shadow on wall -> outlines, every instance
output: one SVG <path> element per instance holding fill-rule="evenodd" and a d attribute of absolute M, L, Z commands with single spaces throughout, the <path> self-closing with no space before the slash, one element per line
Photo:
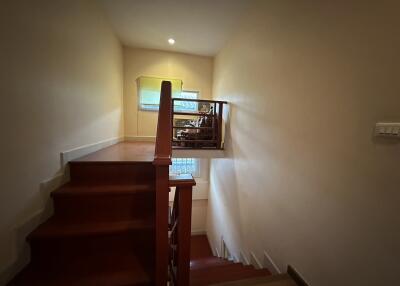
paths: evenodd
<path fill-rule="evenodd" d="M 0 285 L 5 285 L 22 269 L 30 262 L 30 248 L 26 237 L 39 225 L 48 219 L 53 213 L 53 205 L 50 193 L 65 182 L 68 176 L 68 172 L 61 168 L 52 179 L 42 182 L 39 187 L 39 191 L 31 193 L 38 195 L 37 197 L 31 199 L 31 204 L 25 207 L 21 214 L 30 214 L 29 217 L 23 217 L 17 218 L 18 224 L 9 224 L 7 228 L 10 235 L 0 239 L 5 242 L 9 241 L 8 245 L 12 245 L 13 251 L 15 254 L 16 260 L 5 268 L 5 270 L 0 275 Z M 37 211 L 32 214 L 32 210 L 36 204 L 36 201 L 43 201 L 43 208 Z"/>
<path fill-rule="evenodd" d="M 232 140 L 230 124 L 230 119 L 232 108 L 231 104 L 227 107 L 226 114 L 227 114 L 225 132 L 225 158 L 215 159 L 211 159 L 210 176 L 210 195 L 207 219 L 207 232 L 214 251 L 216 247 L 220 252 L 221 238 L 223 237 L 225 242 L 235 257 L 239 257 L 240 247 L 242 243 L 241 218 L 241 213 L 239 201 L 240 200 L 237 185 L 237 179 L 234 158 L 241 157 L 240 149 L 235 147 L 235 155 L 232 146 Z M 223 174 L 223 176 L 219 176 L 215 174 Z"/>

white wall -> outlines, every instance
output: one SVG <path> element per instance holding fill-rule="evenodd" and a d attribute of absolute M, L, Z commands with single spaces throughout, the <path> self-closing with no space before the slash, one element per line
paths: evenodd
<path fill-rule="evenodd" d="M 40 191 L 39 186 L 41 181 L 52 177 L 60 171 L 60 152 L 76 147 L 112 138 L 123 136 L 122 89 L 122 48 L 95 3 L 91 1 L 65 0 L 47 0 L 29 1 L 11 0 L 1 2 L 0 19 L 0 83 L 1 105 L 0 119 L 1 131 L 0 150 L 1 154 L 0 209 L 0 286 L 27 261 L 25 237 L 41 219 L 41 212 L 50 198 L 47 192 Z"/>
<path fill-rule="evenodd" d="M 213 244 L 218 245 L 222 235 L 236 257 L 242 249 L 246 255 L 252 250 L 262 262 L 262 253 L 265 249 L 283 271 L 288 263 L 294 265 L 313 286 L 350 285 L 395 285 L 398 280 L 400 248 L 399 183 L 400 142 L 372 138 L 374 122 L 384 120 L 400 121 L 400 92 L 399 69 L 400 64 L 399 1 L 259 1 L 248 11 L 235 35 L 218 55 L 215 62 L 213 96 L 230 102 L 226 141 L 227 159 L 213 159 L 211 166 L 208 220 L 208 233 Z"/>

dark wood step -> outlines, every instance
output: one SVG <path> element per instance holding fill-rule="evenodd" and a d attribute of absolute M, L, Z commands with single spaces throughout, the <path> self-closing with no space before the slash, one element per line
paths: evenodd
<path fill-rule="evenodd" d="M 190 266 L 191 270 L 198 269 L 202 269 L 212 267 L 223 266 L 230 265 L 234 264 L 234 262 L 224 259 L 216 257 L 205 257 L 207 258 L 192 259 L 190 262 Z"/>
<path fill-rule="evenodd" d="M 87 224 L 70 224 L 62 223 L 58 220 L 53 218 L 41 226 L 29 236 L 29 240 L 31 248 L 31 262 L 35 267 L 39 268 L 43 271 L 55 271 L 60 267 L 67 269 L 85 268 L 89 264 L 95 263 L 100 269 L 104 264 L 106 265 L 116 257 L 127 255 L 129 254 L 136 257 L 148 270 L 152 269 L 154 265 L 154 223 L 151 221 L 136 221 L 105 223 Z"/>
<path fill-rule="evenodd" d="M 29 241 L 40 239 L 48 239 L 60 237 L 87 236 L 121 233 L 128 233 L 134 231 L 138 231 L 154 229 L 154 218 L 149 218 L 146 220 L 141 219 L 128 221 L 107 222 L 91 223 L 68 223 L 59 220 L 53 217 L 41 225 L 28 236 Z"/>
<path fill-rule="evenodd" d="M 277 274 L 279 275 L 275 275 L 264 277 L 259 277 L 240 280 L 236 281 L 220 283 L 209 285 L 212 286 L 265 286 L 263 285 L 268 286 L 268 285 L 275 286 L 297 286 L 297 285 L 293 279 L 287 274 Z"/>
<path fill-rule="evenodd" d="M 154 156 L 154 143 L 125 143 L 114 145 L 69 163 L 71 182 L 63 186 L 51 194 L 54 201 L 55 215 L 27 236 L 31 249 L 31 263 L 9 284 L 20 286 L 65 286 L 88 286 L 134 285 L 139 286 L 154 285 L 155 253 L 155 169 L 152 163 Z"/>
<path fill-rule="evenodd" d="M 126 254 L 122 255 L 118 255 L 110 256 L 107 261 L 100 261 L 98 257 L 93 257 L 97 259 L 86 259 L 83 257 L 80 263 L 75 264 L 75 267 L 69 267 L 61 266 L 45 270 L 39 268 L 32 264 L 22 271 L 9 285 L 16 286 L 89 286 L 131 285 L 142 286 L 153 285 L 153 273 L 144 267 L 140 261 L 133 255 Z"/>
<path fill-rule="evenodd" d="M 207 285 L 229 281 L 239 280 L 243 279 L 270 275 L 270 272 L 267 270 L 256 270 L 251 266 L 244 266 L 240 263 L 236 263 L 232 265 L 222 266 L 216 266 L 200 269 L 195 269 L 190 273 L 191 285 L 194 286 Z"/>
<path fill-rule="evenodd" d="M 146 193 L 155 191 L 154 185 L 150 184 L 113 184 L 109 185 L 87 184 L 79 184 L 67 183 L 55 191 L 54 190 L 51 194 L 52 197 L 60 197 L 71 196 L 75 197 L 92 195 L 103 196 L 124 195 L 128 195 Z"/>
<path fill-rule="evenodd" d="M 73 161 L 69 163 L 71 182 L 75 183 L 107 185 L 120 184 L 142 184 L 155 183 L 155 168 L 152 162 L 112 162 L 107 161 L 103 162 L 79 161 Z"/>
<path fill-rule="evenodd" d="M 214 257 L 207 237 L 206 235 L 194 235 L 192 236 L 191 237 L 191 248 L 190 253 L 191 261 L 203 258 L 216 258 L 218 257 Z"/>
<path fill-rule="evenodd" d="M 133 185 L 129 184 L 121 185 L 86 185 L 68 184 L 52 193 L 54 204 L 55 216 L 57 219 L 75 222 L 106 222 L 130 220 L 154 216 L 155 206 L 155 193 L 152 185 Z"/>

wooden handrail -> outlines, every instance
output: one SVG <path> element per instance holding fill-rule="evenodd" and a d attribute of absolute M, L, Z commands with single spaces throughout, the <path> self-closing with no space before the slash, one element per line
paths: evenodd
<path fill-rule="evenodd" d="M 180 115 L 195 116 L 206 116 L 204 115 L 211 116 L 215 116 L 213 115 L 209 115 L 202 113 L 188 112 L 184 112 L 176 111 L 178 112 L 173 112 L 174 115 Z"/>
<path fill-rule="evenodd" d="M 169 185 L 170 187 L 185 186 L 189 186 L 191 187 L 196 185 L 196 183 L 192 175 L 188 174 L 182 174 L 184 175 L 170 176 L 169 177 Z"/>
<path fill-rule="evenodd" d="M 227 103 L 227 101 L 210 100 L 206 99 L 196 99 L 180 98 L 173 98 L 173 101 L 184 101 L 199 102 L 216 103 L 228 104 Z"/>
<path fill-rule="evenodd" d="M 172 98 L 172 121 L 175 122 L 175 115 L 182 116 L 191 116 L 192 121 L 194 116 L 197 123 L 187 127 L 183 126 L 177 126 L 173 125 L 171 132 L 173 135 L 173 145 L 179 148 L 198 149 L 205 148 L 223 149 L 223 136 L 222 132 L 223 126 L 223 106 L 228 103 L 225 101 L 198 99 Z M 175 101 L 176 101 L 207 103 L 213 108 L 210 108 L 209 112 L 202 112 L 174 111 Z M 197 126 L 197 124 L 202 124 L 203 126 Z M 210 124 L 212 126 L 204 126 Z"/>
<path fill-rule="evenodd" d="M 160 101 L 158 119 L 157 131 L 155 149 L 155 153 L 153 163 L 155 165 L 156 177 L 156 207 L 155 230 L 156 235 L 155 244 L 155 251 L 156 255 L 155 264 L 155 285 L 159 286 L 163 286 L 167 285 L 168 277 L 169 251 L 168 231 L 169 175 L 169 165 L 171 164 L 172 148 L 172 139 L 171 135 L 172 125 L 172 107 L 171 86 L 171 82 L 163 81 L 161 87 Z"/>

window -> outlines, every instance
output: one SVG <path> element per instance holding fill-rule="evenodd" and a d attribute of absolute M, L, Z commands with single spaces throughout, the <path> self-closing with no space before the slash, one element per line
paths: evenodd
<path fill-rule="evenodd" d="M 172 86 L 172 97 L 177 97 L 181 94 L 182 90 L 182 81 L 177 79 L 158 78 L 152 77 L 146 77 L 142 76 L 137 79 L 138 92 L 139 102 L 139 108 L 142 110 L 154 111 L 158 111 L 159 107 L 161 86 L 162 81 L 170 81 Z"/>
<path fill-rule="evenodd" d="M 199 159 L 191 158 L 173 158 L 172 160 L 172 164 L 170 167 L 170 173 L 171 175 L 192 174 L 193 177 L 200 177 L 200 168 Z"/>
<path fill-rule="evenodd" d="M 158 111 L 159 107 L 161 86 L 162 81 L 170 81 L 172 85 L 172 97 L 174 98 L 195 99 L 199 98 L 199 91 L 182 91 L 182 80 L 174 79 L 162 78 L 146 77 L 142 76 L 137 79 L 138 93 L 139 100 L 138 101 L 140 110 L 154 111 Z M 198 112 L 198 102 L 175 101 L 175 105 L 174 107 L 175 111 L 186 112 Z"/>
<path fill-rule="evenodd" d="M 175 111 L 186 112 L 197 112 L 198 110 L 198 102 L 182 101 L 177 100 L 174 105 L 174 109 Z M 196 91 L 182 91 L 181 93 L 176 95 L 175 97 L 177 98 L 192 99 L 197 99 L 200 92 Z"/>

